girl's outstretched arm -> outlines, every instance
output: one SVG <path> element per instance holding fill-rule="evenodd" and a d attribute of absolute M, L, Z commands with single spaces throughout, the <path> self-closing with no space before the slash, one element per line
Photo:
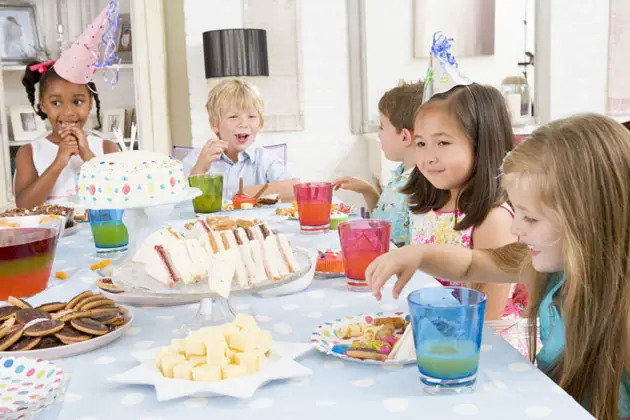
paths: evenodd
<path fill-rule="evenodd" d="M 395 274 L 398 278 L 392 292 L 394 298 L 398 298 L 402 290 L 414 273 L 418 269 L 430 275 L 455 282 L 488 283 L 512 283 L 521 282 L 529 278 L 531 273 L 521 273 L 523 264 L 528 254 L 528 249 L 526 245 L 519 243 L 511 243 L 500 248 L 489 250 L 472 250 L 456 245 L 428 244 L 420 244 L 407 246 L 380 256 L 369 265 L 366 271 L 366 278 L 374 296 L 380 301 L 382 286 Z"/>

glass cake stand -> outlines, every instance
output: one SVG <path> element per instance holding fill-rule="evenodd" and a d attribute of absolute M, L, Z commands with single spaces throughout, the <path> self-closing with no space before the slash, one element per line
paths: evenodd
<path fill-rule="evenodd" d="M 149 297 L 168 298 L 175 298 L 194 297 L 199 299 L 199 306 L 195 315 L 182 326 L 180 332 L 185 333 L 189 331 L 212 325 L 221 325 L 234 319 L 235 315 L 230 303 L 230 296 L 251 294 L 283 286 L 296 281 L 308 274 L 312 267 L 312 258 L 306 249 L 298 247 L 293 247 L 293 254 L 300 267 L 298 271 L 290 274 L 278 280 L 267 280 L 245 288 L 232 288 L 228 297 L 222 296 L 211 289 L 206 281 L 194 284 L 178 284 L 169 290 L 163 283 L 156 280 L 145 273 L 143 265 L 128 260 L 114 270 L 112 277 L 112 282 L 121 289 Z"/>

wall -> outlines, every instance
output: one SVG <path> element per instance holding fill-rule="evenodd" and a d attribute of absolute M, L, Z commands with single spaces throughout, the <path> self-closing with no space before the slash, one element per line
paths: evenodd
<path fill-rule="evenodd" d="M 589 0 L 580 2 L 580 7 L 576 7 L 572 0 L 555 0 L 553 1 L 538 1 L 536 14 L 540 17 L 537 27 L 537 50 L 540 55 L 537 59 L 536 76 L 540 86 L 537 99 L 540 119 L 541 123 L 580 112 L 591 112 L 606 113 L 608 41 L 609 21 L 609 1 Z"/>
<path fill-rule="evenodd" d="M 424 78 L 428 64 L 428 59 L 413 58 L 413 0 L 370 0 L 365 2 L 366 6 L 368 89 L 368 101 L 371 119 L 378 121 L 377 103 L 382 94 L 391 87 L 396 85 L 400 79 L 413 80 Z M 467 57 L 457 57 L 460 68 L 465 75 L 477 82 L 499 86 L 504 77 L 517 74 L 518 68 L 517 63 L 524 60 L 524 41 L 525 35 L 523 22 L 527 9 L 528 29 L 527 40 L 528 50 L 534 52 L 534 0 L 496 0 L 495 11 L 495 53 L 491 56 Z"/>
<path fill-rule="evenodd" d="M 311 180 L 327 180 L 341 174 L 351 174 L 365 178 L 369 178 L 366 144 L 360 137 L 350 133 L 349 114 L 349 79 L 347 45 L 346 6 L 344 1 L 334 0 L 301 1 L 304 80 L 303 84 L 305 127 L 303 131 L 283 133 L 263 133 L 257 139 L 261 144 L 288 143 L 289 168 L 296 176 Z M 186 48 L 187 52 L 192 128 L 192 143 L 199 146 L 211 135 L 204 106 L 207 94 L 203 63 L 202 32 L 209 30 L 242 27 L 243 13 L 241 2 L 214 0 L 185 0 Z M 338 197 L 361 204 L 356 195 L 341 192 Z"/>

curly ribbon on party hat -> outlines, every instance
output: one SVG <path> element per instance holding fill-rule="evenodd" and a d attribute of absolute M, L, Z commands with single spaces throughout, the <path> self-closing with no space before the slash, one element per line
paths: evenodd
<path fill-rule="evenodd" d="M 55 61 L 54 60 L 50 60 L 50 61 L 40 63 L 29 66 L 29 70 L 34 71 L 32 72 L 37 71 L 42 74 L 47 72 L 46 71 L 50 68 L 50 66 L 54 65 Z"/>
<path fill-rule="evenodd" d="M 90 82 L 97 68 L 103 68 L 114 67 L 115 77 L 110 77 L 108 81 L 113 86 L 117 80 L 117 74 L 120 58 L 115 56 L 115 42 L 111 45 L 117 29 L 118 15 L 118 2 L 113 0 L 99 14 L 80 36 L 72 43 L 70 47 L 62 52 L 60 57 L 54 65 L 55 70 L 61 77 L 70 82 L 78 84 L 86 84 Z"/>
<path fill-rule="evenodd" d="M 442 32 L 436 32 L 433 36 L 433 41 L 430 54 L 429 63 L 425 80 L 423 99 L 423 103 L 428 101 L 434 94 L 445 92 L 458 85 L 469 85 L 473 82 L 465 76 L 459 71 L 457 61 L 450 51 L 455 39 L 446 37 Z"/>

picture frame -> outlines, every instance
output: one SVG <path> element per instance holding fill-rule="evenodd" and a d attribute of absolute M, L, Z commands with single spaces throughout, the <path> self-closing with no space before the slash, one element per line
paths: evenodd
<path fill-rule="evenodd" d="M 133 34 L 131 22 L 130 14 L 126 13 L 121 13 L 119 16 L 119 27 L 118 32 L 116 35 L 117 55 L 121 57 L 121 63 L 126 64 L 132 63 Z"/>
<path fill-rule="evenodd" d="M 104 137 L 110 139 L 115 138 L 114 129 L 118 126 L 124 134 L 125 126 L 125 108 L 118 108 L 116 109 L 107 109 L 103 111 L 102 116 L 102 120 L 103 124 L 102 131 Z"/>
<path fill-rule="evenodd" d="M 31 141 L 46 134 L 47 130 L 45 123 L 31 106 L 26 105 L 10 106 L 10 115 L 11 125 L 13 132 L 13 141 Z"/>
<path fill-rule="evenodd" d="M 8 2 L 0 2 L 0 57 L 3 63 L 12 64 L 22 64 L 33 60 L 37 60 L 41 49 L 39 34 L 37 24 L 35 6 L 31 4 L 19 4 Z"/>

